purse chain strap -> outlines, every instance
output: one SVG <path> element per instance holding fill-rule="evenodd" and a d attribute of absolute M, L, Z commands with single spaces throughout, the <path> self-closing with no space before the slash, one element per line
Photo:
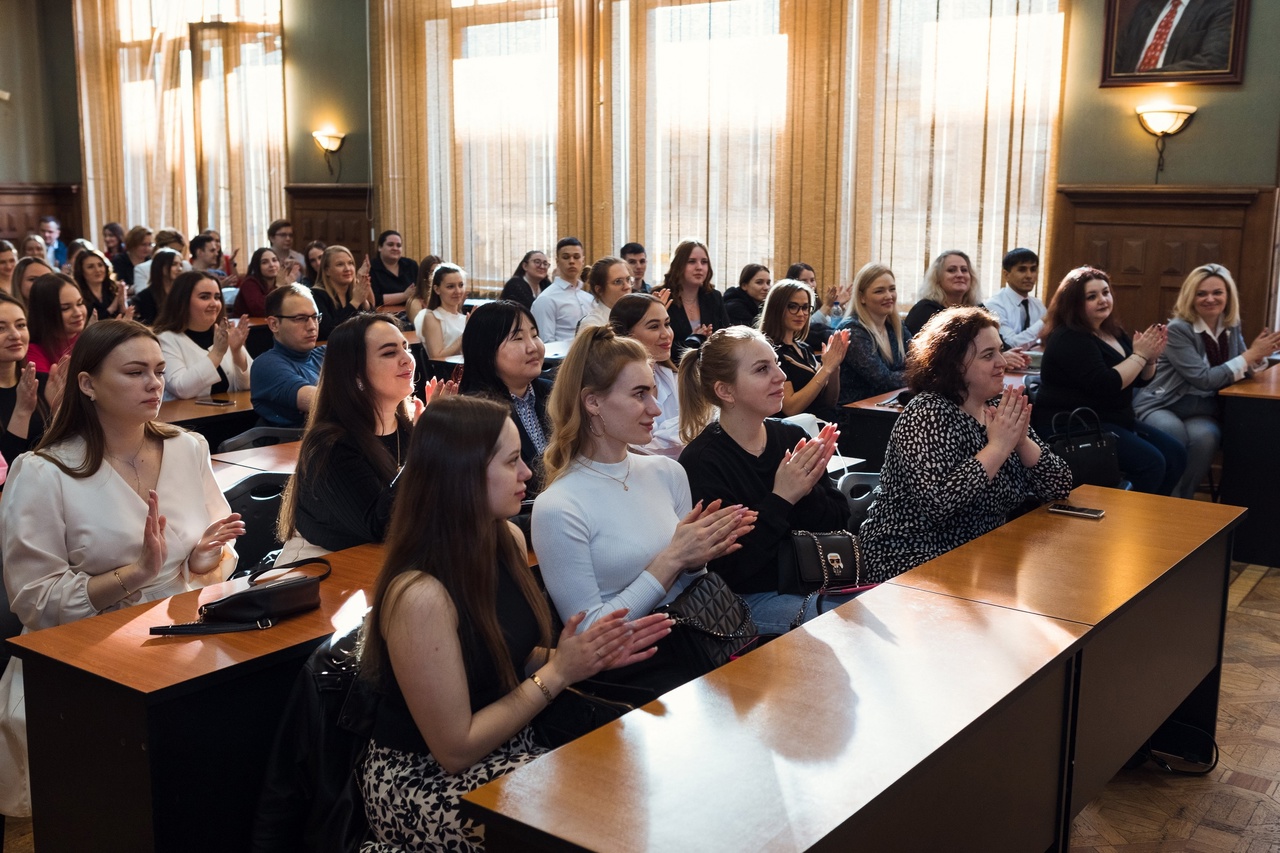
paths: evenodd
<path fill-rule="evenodd" d="M 813 541 L 819 560 L 823 576 L 822 584 L 819 589 L 811 592 L 806 595 L 800 607 L 797 617 L 791 624 L 792 629 L 802 623 L 809 602 L 815 596 L 826 592 L 830 584 L 830 570 L 829 559 L 818 535 L 811 531 L 792 531 L 807 536 Z M 845 529 L 830 532 L 847 535 L 852 544 L 855 566 L 855 575 L 854 586 L 862 586 L 862 556 L 860 544 L 858 538 Z"/>

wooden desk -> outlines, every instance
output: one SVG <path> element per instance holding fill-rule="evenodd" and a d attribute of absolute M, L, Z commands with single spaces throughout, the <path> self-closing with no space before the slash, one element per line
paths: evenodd
<path fill-rule="evenodd" d="M 221 490 L 225 492 L 230 488 L 248 477 L 261 472 L 259 470 L 235 464 L 224 462 L 214 457 L 211 462 L 215 478 Z"/>
<path fill-rule="evenodd" d="M 237 581 L 28 634 L 9 641 L 24 664 L 35 838 L 41 853 L 108 849 L 126 851 L 245 851 L 263 771 L 284 705 L 299 668 L 313 649 L 334 630 L 348 630 L 362 618 L 381 562 L 380 546 L 363 546 L 331 555 L 333 574 L 321 584 L 321 608 L 284 621 L 269 630 L 198 637 L 150 637 L 150 626 L 194 620 L 199 600 L 217 597 Z"/>
<path fill-rule="evenodd" d="M 216 454 L 212 457 L 215 462 L 261 471 L 283 472 L 292 474 L 295 470 L 301 442 L 295 441 Z"/>
<path fill-rule="evenodd" d="M 232 401 L 230 406 L 218 406 L 201 404 L 195 399 L 175 400 L 162 402 L 158 419 L 164 422 L 174 424 L 199 433 L 207 439 L 211 449 L 215 451 L 221 442 L 254 427 L 260 419 L 252 406 L 249 390 L 221 393 L 213 397 Z"/>
<path fill-rule="evenodd" d="M 1280 566 L 1280 538 L 1272 526 L 1280 515 L 1280 495 L 1276 487 L 1280 477 L 1280 447 L 1277 443 L 1276 427 L 1280 422 L 1280 370 L 1274 367 L 1258 375 L 1218 391 L 1223 404 L 1222 433 L 1222 479 L 1220 494 L 1222 502 L 1248 507 L 1251 513 L 1237 533 L 1235 543 L 1235 558 L 1240 561 L 1270 566 Z"/>
<path fill-rule="evenodd" d="M 1058 842 L 1065 741 L 1056 734 L 1064 730 L 1074 649 L 1085 626 L 899 587 L 883 586 L 633 713 L 466 796 L 463 809 L 485 822 L 487 850 L 725 851 L 806 849 L 1039 851 Z"/>
<path fill-rule="evenodd" d="M 907 389 L 903 388 L 846 404 L 842 409 L 840 451 L 844 455 L 864 458 L 866 462 L 865 470 L 878 471 L 882 468 L 889 438 L 892 428 L 902 410 L 901 406 L 885 406 L 879 404 L 893 399 Z M 1006 374 L 1005 384 L 1015 387 L 1023 387 L 1027 374 Z"/>
<path fill-rule="evenodd" d="M 1244 514 L 1240 508 L 1082 485 L 1071 494 L 1072 504 L 1105 509 L 1106 515 L 1100 522 L 1050 514 L 1042 507 L 888 582 L 892 584 L 1093 626 L 1084 644 L 1078 695 L 1071 815 L 1078 813 L 1155 731 L 1170 718 L 1213 734 L 1216 726 L 1232 530 Z M 1178 726 L 1161 734 L 1161 746 L 1173 746 L 1174 732 L 1185 734 Z M 1202 743 L 1192 741 L 1172 752 L 1189 747 L 1207 762 Z"/>

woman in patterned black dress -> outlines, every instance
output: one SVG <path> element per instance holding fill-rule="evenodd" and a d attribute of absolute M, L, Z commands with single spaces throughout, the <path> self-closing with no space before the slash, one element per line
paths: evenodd
<path fill-rule="evenodd" d="M 506 405 L 482 399 L 453 397 L 432 402 L 415 427 L 386 544 L 386 560 L 377 582 L 362 651 L 362 673 L 383 693 L 369 750 L 360 770 L 363 799 L 374 838 L 363 850 L 474 850 L 483 847 L 484 828 L 459 816 L 458 797 L 528 761 L 541 751 L 532 738 L 530 723 L 565 687 L 607 668 L 639 662 L 653 655 L 653 643 L 670 632 L 670 621 L 662 614 L 625 622 L 626 610 L 611 612 L 578 634 L 583 614 L 570 618 L 553 651 L 549 608 L 527 566 L 523 537 L 507 519 L 518 512 L 530 471 L 521 459 L 519 437 Z"/>
<path fill-rule="evenodd" d="M 956 308 L 939 313 L 915 336 L 907 367 L 908 387 L 917 392 L 893 427 L 875 500 L 860 531 L 867 571 L 873 581 L 885 581 L 999 526 L 1031 494 L 1042 500 L 1064 499 L 1072 489 L 1071 472 L 1065 462 L 1051 452 L 1030 427 L 1031 407 L 1020 389 L 1005 388 L 998 319 L 980 308 Z"/>

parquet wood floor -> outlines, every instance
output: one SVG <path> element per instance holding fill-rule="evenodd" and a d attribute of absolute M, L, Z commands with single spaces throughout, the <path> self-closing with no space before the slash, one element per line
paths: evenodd
<path fill-rule="evenodd" d="M 1206 777 L 1174 777 L 1151 764 L 1120 772 L 1099 797 L 1082 811 L 1072 826 L 1071 849 L 1075 853 L 1262 853 L 1280 852 L 1280 569 L 1236 565 L 1233 571 L 1226 635 L 1218 736 L 1221 755 L 1218 767 Z M 2 848 L 5 853 L 34 853 L 30 820 L 8 819 Z"/>

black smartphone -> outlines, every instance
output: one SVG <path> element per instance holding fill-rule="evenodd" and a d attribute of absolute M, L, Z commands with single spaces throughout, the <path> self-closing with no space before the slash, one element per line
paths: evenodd
<path fill-rule="evenodd" d="M 218 398 L 200 398 L 195 401 L 197 405 L 204 405 L 222 407 L 234 405 L 234 401 Z"/>
<path fill-rule="evenodd" d="M 1097 520 L 1103 518 L 1105 514 L 1104 510 L 1099 509 L 1074 506 L 1062 503 L 1055 503 L 1048 506 L 1048 512 Z"/>

